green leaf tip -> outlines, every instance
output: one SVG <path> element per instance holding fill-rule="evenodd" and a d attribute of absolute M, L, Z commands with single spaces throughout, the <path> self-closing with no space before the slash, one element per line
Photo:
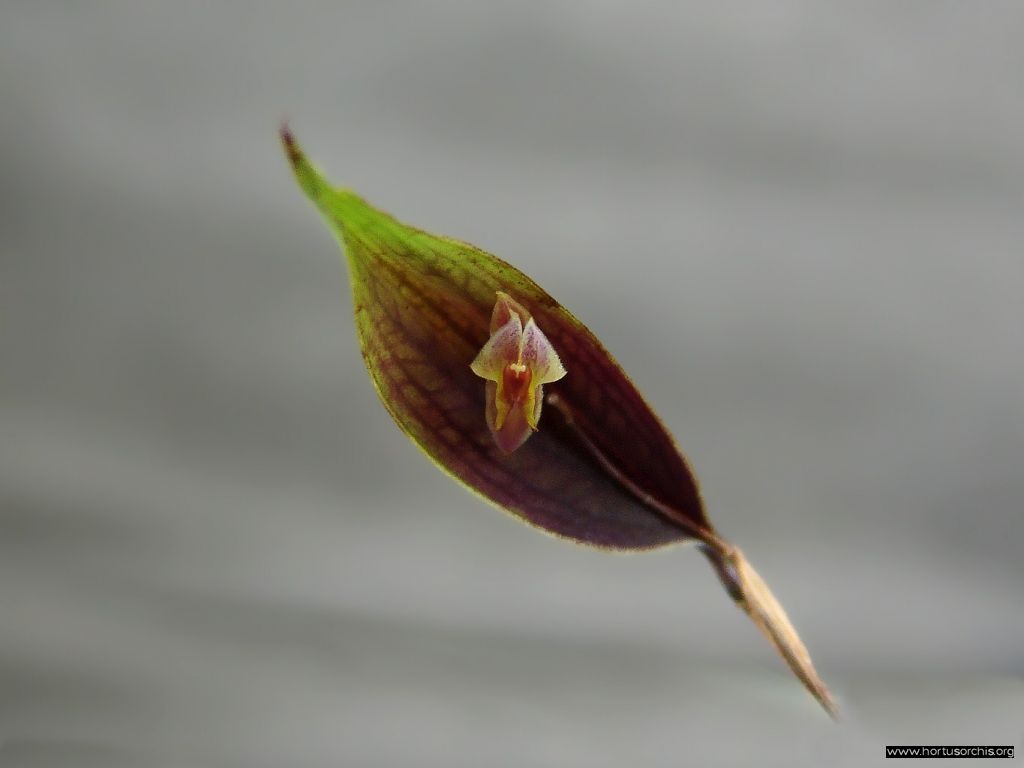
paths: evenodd
<path fill-rule="evenodd" d="M 310 200 L 319 206 L 319 202 L 327 185 L 321 174 L 310 164 L 286 123 L 280 127 L 280 136 L 287 157 L 300 187 Z"/>
<path fill-rule="evenodd" d="M 708 519 L 694 473 L 664 426 L 614 358 L 584 324 L 522 271 L 473 245 L 413 228 L 374 208 L 348 189 L 332 187 L 307 158 L 286 124 L 279 130 L 282 144 L 299 186 L 322 215 L 346 252 L 356 328 L 366 369 L 380 399 L 398 427 L 446 474 L 499 508 L 540 529 L 581 544 L 619 551 L 641 551 L 687 541 L 699 544 L 735 604 L 747 614 L 814 698 L 834 717 L 835 705 L 786 613 L 740 551 L 720 536 Z"/>

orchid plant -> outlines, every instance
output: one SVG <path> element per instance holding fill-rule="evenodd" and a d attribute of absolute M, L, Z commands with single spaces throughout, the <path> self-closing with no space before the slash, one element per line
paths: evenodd
<path fill-rule="evenodd" d="M 589 329 L 531 279 L 511 265 L 467 243 L 417 230 L 372 207 L 349 189 L 332 187 L 307 159 L 286 126 L 280 136 L 299 185 L 324 218 L 347 256 L 358 334 L 364 361 L 381 401 L 399 427 L 449 476 L 525 522 L 577 543 L 614 550 L 647 550 L 679 542 L 694 542 L 710 562 L 730 597 L 754 622 L 817 701 L 834 717 L 837 708 L 784 610 L 738 548 L 723 539 L 707 518 L 695 476 L 674 441 L 624 372 Z"/>

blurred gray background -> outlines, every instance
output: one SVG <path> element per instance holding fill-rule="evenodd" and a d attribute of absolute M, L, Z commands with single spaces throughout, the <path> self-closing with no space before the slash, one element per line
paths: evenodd
<path fill-rule="evenodd" d="M 1020 3 L 547 3 L 4 2 L 0 26 L 0 766 L 854 766 L 881 763 L 884 744 L 1017 744 L 1024 738 L 1024 257 L 1024 54 Z M 625 557 L 575 547 L 522 526 L 450 483 L 392 425 L 365 376 L 352 327 L 347 278 L 335 244 L 291 179 L 275 135 L 284 117 L 320 167 L 408 222 L 471 241 L 519 265 L 589 324 L 632 376 L 694 463 L 717 527 L 742 546 L 783 600 L 845 711 L 842 726 L 831 724 L 724 594 L 704 560 L 687 547 Z"/>

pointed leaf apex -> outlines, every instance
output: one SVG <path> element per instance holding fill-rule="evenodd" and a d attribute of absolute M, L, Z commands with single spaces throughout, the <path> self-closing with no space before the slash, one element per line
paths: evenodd
<path fill-rule="evenodd" d="M 389 217 L 376 211 L 350 189 L 333 187 L 323 175 L 307 158 L 287 124 L 281 124 L 280 136 L 285 153 L 300 188 L 339 235 L 352 228 L 357 227 L 369 217 L 374 218 Z"/>
<path fill-rule="evenodd" d="M 320 208 L 320 198 L 329 190 L 329 186 L 321 175 L 309 162 L 287 124 L 282 124 L 280 131 L 280 136 L 287 157 L 291 165 L 297 181 L 304 193 Z"/>

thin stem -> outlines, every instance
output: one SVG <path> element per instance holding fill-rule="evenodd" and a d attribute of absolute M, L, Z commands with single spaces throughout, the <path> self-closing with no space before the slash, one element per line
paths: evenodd
<path fill-rule="evenodd" d="M 559 411 L 567 425 L 571 427 L 577 437 L 592 456 L 606 472 L 644 505 L 656 511 L 681 527 L 690 535 L 699 540 L 705 545 L 717 550 L 724 547 L 725 543 L 715 532 L 696 523 L 681 511 L 664 503 L 641 488 L 620 470 L 611 460 L 579 427 L 574 418 L 571 406 L 556 393 L 550 393 L 545 398 L 545 403 Z"/>

